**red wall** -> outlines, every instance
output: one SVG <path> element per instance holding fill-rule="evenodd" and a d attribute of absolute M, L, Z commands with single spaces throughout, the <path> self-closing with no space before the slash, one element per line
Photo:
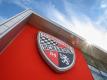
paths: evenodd
<path fill-rule="evenodd" d="M 37 33 L 39 30 L 32 27 L 31 25 L 27 24 L 26 24 L 23 30 L 20 35 L 18 35 L 14 41 L 10 44 L 0 56 L 0 80 L 93 80 L 90 70 L 89 70 L 85 60 L 83 56 L 81 51 L 76 48 L 75 47 L 76 57 L 76 62 L 73 68 L 70 70 L 64 73 L 57 73 L 52 70 L 51 69 L 44 61 L 41 57 L 37 48 Z"/>

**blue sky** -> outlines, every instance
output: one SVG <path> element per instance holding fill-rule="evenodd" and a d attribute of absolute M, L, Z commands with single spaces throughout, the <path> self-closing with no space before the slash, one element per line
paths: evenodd
<path fill-rule="evenodd" d="M 0 22 L 1 22 L 7 19 L 24 10 L 28 8 L 34 9 L 33 10 L 41 15 L 50 19 L 56 22 L 75 33 L 81 36 L 87 40 L 87 41 L 104 49 L 107 51 L 107 17 L 107 0 L 0 0 Z"/>

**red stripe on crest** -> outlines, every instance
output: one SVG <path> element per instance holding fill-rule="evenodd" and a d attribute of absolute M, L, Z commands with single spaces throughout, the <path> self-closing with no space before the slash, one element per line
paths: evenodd
<path fill-rule="evenodd" d="M 58 52 L 56 51 L 44 50 L 46 51 L 44 51 L 47 56 L 54 64 L 58 66 L 59 64 L 58 56 Z"/>

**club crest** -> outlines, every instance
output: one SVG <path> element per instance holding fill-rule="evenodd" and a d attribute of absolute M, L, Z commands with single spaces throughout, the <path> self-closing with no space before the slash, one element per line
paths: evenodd
<path fill-rule="evenodd" d="M 67 44 L 55 37 L 46 33 L 42 32 L 38 32 L 38 44 L 40 51 L 40 53 L 43 58 L 51 68 L 55 70 L 57 72 L 63 72 L 68 70 L 74 65 L 75 61 L 75 53 L 73 48 Z"/>

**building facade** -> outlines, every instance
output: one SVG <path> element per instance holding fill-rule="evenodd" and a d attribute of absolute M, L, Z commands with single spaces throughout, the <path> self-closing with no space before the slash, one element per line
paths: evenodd
<path fill-rule="evenodd" d="M 83 38 L 76 34 L 72 32 L 60 25 L 54 22 L 39 15 L 32 11 L 32 10 L 29 9 L 24 11 L 9 19 L 0 25 L 0 66 L 1 71 L 0 76 L 1 80 L 25 80 L 23 79 L 29 80 L 33 80 L 37 79 L 39 80 L 44 79 L 51 80 L 49 79 L 56 80 L 54 79 L 67 80 L 72 80 L 70 79 L 77 80 L 107 80 L 107 55 L 105 51 L 93 45 L 87 46 L 87 44 L 85 40 Z M 67 72 L 60 74 L 56 73 L 48 67 L 38 54 L 39 54 L 39 52 L 37 47 L 36 38 L 38 37 L 35 37 L 38 32 L 38 31 L 42 31 L 52 35 L 62 40 L 73 47 L 75 49 L 76 57 L 76 62 L 73 68 Z"/>

